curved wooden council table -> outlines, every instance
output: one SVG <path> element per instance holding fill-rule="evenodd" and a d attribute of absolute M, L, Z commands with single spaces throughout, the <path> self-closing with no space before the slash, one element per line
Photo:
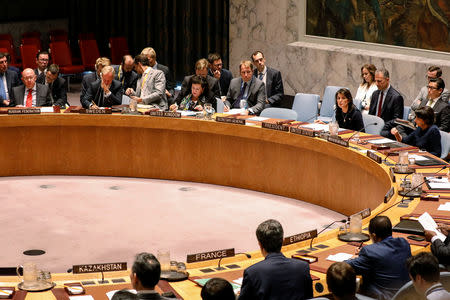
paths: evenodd
<path fill-rule="evenodd" d="M 387 166 L 378 164 L 354 149 L 347 148 L 319 139 L 250 126 L 237 125 L 190 119 L 177 119 L 143 116 L 58 114 L 43 115 L 26 115 L 14 116 L 0 115 L 0 126 L 2 133 L 0 140 L 0 176 L 33 175 L 83 175 L 136 177 L 188 181 L 222 185 L 254 190 L 302 200 L 349 215 L 369 207 L 376 212 L 384 208 L 383 198 L 392 185 Z M 200 289 L 190 281 L 171 284 L 181 296 L 190 299 L 199 299 Z M 256 250 L 249 262 L 240 257 L 227 259 L 225 263 L 240 262 L 242 270 L 262 258 Z M 192 275 L 202 275 L 195 269 L 218 264 L 216 260 L 187 265 Z M 310 243 L 306 241 L 282 248 L 286 255 Z M 81 280 L 81 275 L 54 275 L 55 280 Z M 336 231 L 317 237 L 317 243 L 336 238 Z M 320 282 L 324 282 L 324 275 L 314 273 L 320 278 Z M 221 272 L 215 272 L 215 276 L 221 276 Z M 395 195 L 389 204 L 396 200 Z M 39 299 L 36 293 L 33 299 Z M 111 285 L 111 290 L 118 288 Z"/>

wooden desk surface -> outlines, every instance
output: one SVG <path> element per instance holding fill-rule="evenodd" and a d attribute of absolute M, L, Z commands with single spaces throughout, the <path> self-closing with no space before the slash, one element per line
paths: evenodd
<path fill-rule="evenodd" d="M 383 203 L 384 196 L 391 186 L 398 187 L 390 179 L 388 166 L 376 163 L 355 149 L 347 148 L 316 138 L 312 138 L 289 133 L 254 127 L 191 119 L 176 119 L 142 116 L 57 114 L 43 115 L 24 115 L 16 116 L 0 115 L 0 127 L 2 134 L 0 141 L 0 176 L 31 175 L 78 175 L 119 176 L 191 181 L 237 187 L 290 197 L 322 206 L 349 215 L 368 207 L 376 214 L 399 200 L 395 194 L 388 204 Z M 184 299 L 200 299 L 200 289 L 190 280 L 171 284 Z M 417 198 L 406 208 L 394 208 L 385 212 L 395 224 L 401 216 L 412 211 L 418 203 Z M 335 247 L 345 244 L 336 239 L 336 229 L 316 238 L 313 242 Z M 229 258 L 223 264 L 237 263 L 243 269 L 260 260 L 259 251 L 255 251 L 249 261 L 241 257 Z M 201 268 L 216 266 L 217 260 L 187 265 L 191 276 L 202 276 Z M 283 252 L 288 256 L 309 245 L 309 241 L 283 247 Z M 320 293 L 315 289 L 315 295 L 326 293 L 325 274 L 313 271 L 325 289 Z M 55 280 L 79 280 L 77 275 L 55 274 Z M 41 299 L 42 293 L 29 296 L 25 299 Z M 413 252 L 423 251 L 423 247 L 413 246 Z M 175 159 L 189 154 L 190 159 Z M 218 277 L 226 270 L 213 273 Z M 369 218 L 363 221 L 363 226 L 368 224 Z M 17 282 L 16 278 L 11 278 L 11 282 Z"/>

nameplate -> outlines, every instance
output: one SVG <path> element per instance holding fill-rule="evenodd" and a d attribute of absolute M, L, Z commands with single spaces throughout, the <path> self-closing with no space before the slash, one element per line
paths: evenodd
<path fill-rule="evenodd" d="M 235 124 L 243 125 L 247 124 L 245 122 L 245 119 L 241 119 L 226 117 L 218 117 L 220 116 L 216 117 L 216 121 L 219 122 Z"/>
<path fill-rule="evenodd" d="M 342 138 L 335 136 L 328 136 L 327 139 L 327 141 L 340 145 L 340 146 L 349 147 L 349 141 L 347 140 L 343 140 Z"/>
<path fill-rule="evenodd" d="M 126 271 L 127 269 L 127 263 L 125 262 L 119 262 L 117 263 L 110 263 L 94 264 L 78 265 L 74 265 L 73 268 L 73 273 L 76 274 L 86 273 L 105 272 L 122 271 Z"/>
<path fill-rule="evenodd" d="M 393 167 L 390 167 L 390 174 L 391 180 L 394 184 L 396 181 L 396 179 L 394 169 Z"/>
<path fill-rule="evenodd" d="M 359 212 L 352 215 L 352 216 L 359 215 L 360 215 L 362 219 L 364 219 L 370 216 L 371 214 L 371 209 L 369 208 L 367 208 Z M 350 217 L 351 219 L 351 216 Z"/>
<path fill-rule="evenodd" d="M 270 123 L 266 122 L 262 122 L 262 128 L 270 129 L 280 131 L 285 131 L 285 132 L 289 131 L 289 126 L 284 125 L 282 124 Z"/>
<path fill-rule="evenodd" d="M 371 149 L 374 150 L 386 150 L 390 149 L 390 146 L 385 145 L 381 144 L 373 144 L 372 146 L 371 144 Z"/>
<path fill-rule="evenodd" d="M 81 109 L 80 112 L 80 114 L 112 114 L 112 109 Z"/>
<path fill-rule="evenodd" d="M 283 242 L 283 246 L 289 245 L 292 244 L 317 237 L 317 229 L 314 229 L 314 230 L 298 234 L 287 237 L 284 238 Z"/>
<path fill-rule="evenodd" d="M 180 112 L 164 111 L 156 110 L 152 110 L 145 113 L 146 114 L 150 115 L 148 116 L 159 117 L 176 118 L 181 118 L 181 114 L 182 115 Z"/>
<path fill-rule="evenodd" d="M 294 127 L 290 127 L 290 132 L 292 133 L 301 135 L 311 137 L 315 137 L 316 135 L 316 134 L 313 130 L 309 130 L 301 128 Z"/>
<path fill-rule="evenodd" d="M 41 112 L 41 110 L 40 109 L 32 108 L 26 108 L 22 109 L 8 109 L 8 115 L 12 115 L 29 114 L 40 114 Z"/>
<path fill-rule="evenodd" d="M 194 254 L 188 254 L 187 257 L 187 263 L 190 263 L 204 261 L 209 260 L 218 259 L 226 257 L 231 257 L 235 256 L 235 251 L 234 247 L 229 249 L 216 250 L 214 251 L 206 252 Z"/>
<path fill-rule="evenodd" d="M 390 202 L 389 201 L 392 197 L 394 194 L 394 187 L 391 187 L 384 197 L 384 203 Z"/>
<path fill-rule="evenodd" d="M 368 150 L 366 155 L 371 159 L 380 164 L 381 164 L 382 160 L 383 159 L 379 156 L 375 154 L 375 152 Z"/>

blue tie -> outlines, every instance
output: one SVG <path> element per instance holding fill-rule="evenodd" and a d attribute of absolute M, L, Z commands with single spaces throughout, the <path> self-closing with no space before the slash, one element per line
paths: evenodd
<path fill-rule="evenodd" d="M 259 73 L 258 79 L 263 80 L 263 78 L 264 74 L 263 73 Z"/>
<path fill-rule="evenodd" d="M 6 74 L 1 74 L 0 77 L 0 100 L 7 100 L 6 97 L 6 93 L 4 84 L 3 79 L 5 75 Z"/>

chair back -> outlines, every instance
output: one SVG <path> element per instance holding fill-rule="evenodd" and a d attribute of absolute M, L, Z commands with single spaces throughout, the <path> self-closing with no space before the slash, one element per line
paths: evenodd
<path fill-rule="evenodd" d="M 49 32 L 50 40 L 50 42 L 64 42 L 69 43 L 67 30 L 57 29 Z"/>
<path fill-rule="evenodd" d="M 409 106 L 404 106 L 403 117 L 404 120 L 408 120 L 408 117 L 411 110 L 411 107 Z"/>
<path fill-rule="evenodd" d="M 20 50 L 22 59 L 22 65 L 24 69 L 27 68 L 35 69 L 37 67 L 36 64 L 36 56 L 39 51 L 39 50 L 35 44 L 26 44 L 20 46 Z"/>
<path fill-rule="evenodd" d="M 304 122 L 313 122 L 317 118 L 318 110 L 318 105 L 320 96 L 316 94 L 311 94 L 297 93 L 295 96 L 292 108 L 297 114 L 297 120 Z"/>
<path fill-rule="evenodd" d="M 83 65 L 87 69 L 85 70 L 90 70 L 94 71 L 95 69 L 95 63 L 98 57 L 100 57 L 100 52 L 99 54 L 98 46 L 96 40 L 79 40 L 80 51 Z"/>
<path fill-rule="evenodd" d="M 372 115 L 368 114 L 362 114 L 364 126 L 365 126 L 365 132 L 370 134 L 379 135 L 384 126 L 385 123 L 383 119 L 377 116 Z M 375 125 L 370 125 L 368 124 L 373 124 L 371 123 L 378 123 Z"/>
<path fill-rule="evenodd" d="M 67 42 L 60 41 L 58 42 L 54 42 L 50 43 L 50 47 L 53 63 L 57 64 L 60 67 L 68 66 L 72 65 L 72 59 L 70 49 Z"/>
<path fill-rule="evenodd" d="M 343 87 L 337 86 L 327 86 L 324 91 L 324 93 L 320 110 L 320 115 L 321 117 L 325 117 L 332 118 L 334 114 L 335 98 L 336 92 Z"/>
<path fill-rule="evenodd" d="M 24 45 L 34 45 L 40 50 L 42 49 L 41 45 L 41 41 L 40 38 L 34 37 L 23 37 L 21 41 L 21 44 Z"/>
<path fill-rule="evenodd" d="M 122 60 L 122 57 L 127 54 L 129 54 L 129 50 L 126 37 L 111 37 L 109 40 L 109 45 L 111 52 L 111 60 L 113 64 L 121 64 Z"/>
<path fill-rule="evenodd" d="M 441 146 L 442 150 L 440 158 L 445 159 L 448 155 L 450 151 L 450 133 L 444 132 L 445 131 L 440 131 L 441 139 Z"/>
<path fill-rule="evenodd" d="M 272 118 L 276 119 L 297 120 L 298 116 L 297 112 L 291 109 L 282 108 L 278 108 L 270 107 L 272 108 L 267 108 L 262 111 L 260 115 L 262 117 Z"/>
<path fill-rule="evenodd" d="M 409 281 L 402 286 L 393 297 L 392 300 L 414 300 L 425 299 L 422 297 L 416 292 L 412 283 L 412 281 Z"/>

